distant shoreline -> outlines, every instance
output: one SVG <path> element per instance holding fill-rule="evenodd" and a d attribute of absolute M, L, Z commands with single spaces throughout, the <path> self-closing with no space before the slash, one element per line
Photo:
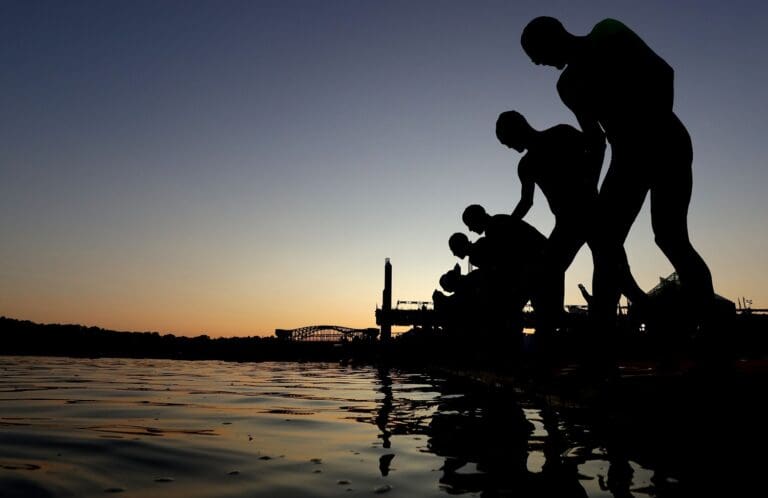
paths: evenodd
<path fill-rule="evenodd" d="M 161 335 L 157 332 L 123 332 L 71 324 L 39 324 L 31 321 L 0 317 L 0 355 L 76 357 L 113 357 L 194 360 L 261 361 L 337 361 L 349 357 L 349 348 L 342 348 L 332 343 L 310 342 L 289 342 L 273 337 L 240 337 L 212 338 L 206 335 L 194 337 L 176 336 L 172 334 Z M 364 349 L 371 349 L 371 345 L 353 345 L 359 354 Z"/>

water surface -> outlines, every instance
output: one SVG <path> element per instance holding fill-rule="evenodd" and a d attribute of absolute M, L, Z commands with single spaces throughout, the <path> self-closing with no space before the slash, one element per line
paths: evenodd
<path fill-rule="evenodd" d="M 351 366 L 323 363 L 233 363 L 213 361 L 0 357 L 0 496 L 122 496 L 207 497 L 444 496 L 648 496 L 659 490 L 652 473 L 631 460 L 608 458 L 587 427 L 565 422 L 556 414 L 510 392 L 480 389 L 433 375 L 372 366 Z"/>

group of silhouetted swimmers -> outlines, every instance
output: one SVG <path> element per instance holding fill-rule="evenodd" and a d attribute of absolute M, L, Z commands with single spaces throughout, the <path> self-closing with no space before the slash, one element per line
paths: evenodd
<path fill-rule="evenodd" d="M 518 172 L 522 187 L 520 199 L 511 214 L 488 215 L 480 205 L 467 206 L 462 218 L 469 230 L 483 236 L 472 243 L 462 232 L 450 236 L 449 249 L 460 259 L 467 257 L 475 270 L 462 276 L 459 264 L 440 278 L 440 285 L 449 295 L 436 290 L 433 296 L 436 309 L 445 315 L 447 324 L 478 330 L 519 330 L 522 323 L 522 309 L 529 299 L 536 315 L 537 342 L 545 343 L 562 322 L 564 294 L 564 274 L 585 242 L 591 250 L 594 268 L 589 312 L 594 330 L 603 337 L 613 332 L 619 298 L 623 294 L 638 310 L 653 307 L 632 276 L 624 248 L 625 238 L 650 191 L 651 220 L 656 243 L 677 271 L 685 297 L 685 308 L 692 314 L 703 313 L 714 298 L 710 270 L 688 240 L 687 213 L 692 187 L 692 145 L 687 130 L 673 111 L 673 69 L 623 23 L 612 19 L 602 20 L 585 36 L 572 35 L 553 17 L 538 17 L 525 26 L 520 44 L 533 62 L 563 70 L 556 87 L 561 100 L 574 114 L 582 130 L 563 124 L 537 131 L 518 111 L 500 113 L 495 132 L 500 143 L 525 155 L 519 161 Z M 542 191 L 555 218 L 555 227 L 547 238 L 523 220 L 533 203 L 535 185 Z M 597 189 L 607 141 L 611 146 L 611 160 L 601 187 Z"/>

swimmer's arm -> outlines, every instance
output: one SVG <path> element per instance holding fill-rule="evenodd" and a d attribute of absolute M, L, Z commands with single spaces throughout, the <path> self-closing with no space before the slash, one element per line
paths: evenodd
<path fill-rule="evenodd" d="M 605 135 L 598 121 L 589 114 L 583 111 L 577 112 L 577 108 L 571 107 L 582 130 L 583 136 L 583 172 L 588 175 L 590 183 L 594 182 L 595 187 L 597 184 L 605 155 L 606 143 Z"/>
<path fill-rule="evenodd" d="M 562 75 L 557 85 L 558 92 L 563 102 L 574 114 L 582 131 L 585 141 L 585 152 L 589 165 L 600 171 L 604 159 L 606 144 L 605 134 L 598 120 L 590 110 L 585 94 L 586 92 L 581 88 L 572 84 L 573 73 L 569 72 Z"/>
<path fill-rule="evenodd" d="M 583 164 L 584 180 L 590 185 L 597 188 L 605 156 L 606 143 L 604 134 L 599 129 L 599 135 L 586 140 L 584 149 Z"/>
<path fill-rule="evenodd" d="M 533 178 L 527 172 L 525 157 L 521 161 L 519 169 L 519 175 L 521 183 L 521 198 L 511 214 L 512 217 L 522 219 L 529 211 L 533 204 L 535 185 Z"/>
<path fill-rule="evenodd" d="M 606 144 L 605 135 L 597 120 L 591 118 L 583 113 L 575 115 L 584 134 L 585 142 L 585 154 L 591 170 L 593 166 L 598 171 L 601 169 L 605 154 Z"/>

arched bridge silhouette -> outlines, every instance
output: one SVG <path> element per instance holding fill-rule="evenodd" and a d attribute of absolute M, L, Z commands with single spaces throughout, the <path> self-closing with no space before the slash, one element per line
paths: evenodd
<path fill-rule="evenodd" d="M 376 339 L 379 333 L 378 328 L 373 328 L 357 329 L 348 327 L 333 325 L 311 325 L 294 329 L 275 329 L 275 335 L 280 339 L 292 341 L 340 342 L 356 340 L 371 341 Z"/>

